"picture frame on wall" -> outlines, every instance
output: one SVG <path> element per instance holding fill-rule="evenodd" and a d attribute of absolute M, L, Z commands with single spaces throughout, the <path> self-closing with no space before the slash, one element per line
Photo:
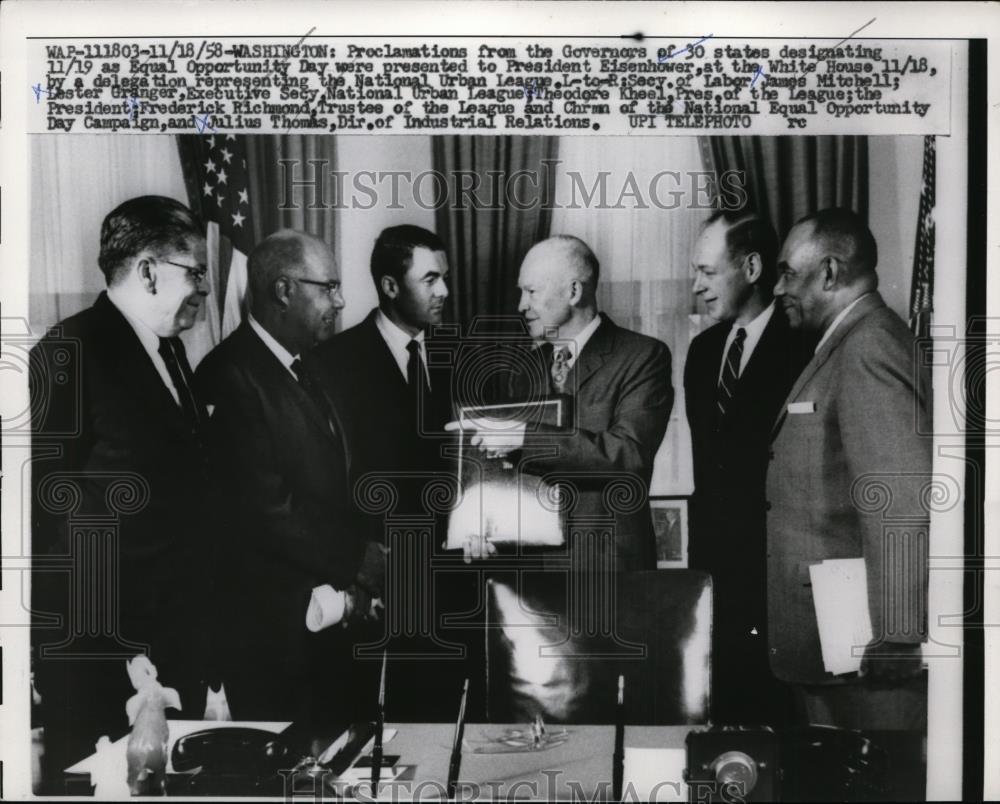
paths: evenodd
<path fill-rule="evenodd" d="M 650 502 L 656 545 L 656 565 L 658 569 L 677 568 L 688 568 L 689 524 L 687 497 L 652 497 Z"/>

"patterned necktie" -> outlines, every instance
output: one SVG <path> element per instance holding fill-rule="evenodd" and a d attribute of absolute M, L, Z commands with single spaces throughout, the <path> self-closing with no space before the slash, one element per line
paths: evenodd
<path fill-rule="evenodd" d="M 298 380 L 299 384 L 311 399 L 317 409 L 326 420 L 331 432 L 336 433 L 333 414 L 330 404 L 320 385 L 310 370 L 306 368 L 299 358 L 295 358 L 290 367 Z"/>
<path fill-rule="evenodd" d="M 566 382 L 569 370 L 569 365 L 570 351 L 568 347 L 562 346 L 553 350 L 552 362 L 550 371 L 553 387 L 557 393 L 564 393 Z"/>
<path fill-rule="evenodd" d="M 717 403 L 720 419 L 724 417 L 734 395 L 739 375 L 739 370 L 743 351 L 743 347 L 746 336 L 746 330 L 741 328 L 736 331 L 736 336 L 728 350 L 721 377 L 718 386 Z"/>
<path fill-rule="evenodd" d="M 200 438 L 202 428 L 207 419 L 207 412 L 195 395 L 193 389 L 193 376 L 182 341 L 176 337 L 171 338 L 160 338 L 158 351 L 165 363 L 169 376 L 178 396 L 178 400 L 185 420 L 189 426 L 192 434 Z"/>

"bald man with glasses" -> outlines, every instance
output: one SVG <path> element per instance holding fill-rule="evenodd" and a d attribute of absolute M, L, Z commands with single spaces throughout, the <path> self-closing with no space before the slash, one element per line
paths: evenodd
<path fill-rule="evenodd" d="M 359 702 L 351 692 L 354 682 L 349 650 L 355 631 L 343 628 L 373 616 L 371 579 L 363 575 L 364 525 L 354 510 L 347 477 L 353 441 L 323 369 L 311 352 L 334 334 L 337 316 L 343 307 L 338 266 L 327 243 L 303 232 L 283 229 L 255 246 L 248 258 L 251 304 L 248 318 L 203 361 L 196 378 L 215 407 L 211 424 L 213 459 L 224 488 L 221 502 L 227 516 L 220 529 L 226 545 L 217 575 L 223 588 L 222 613 L 227 626 L 219 635 L 225 660 L 222 672 L 231 713 L 239 720 L 304 720 L 316 715 L 329 718 Z"/>

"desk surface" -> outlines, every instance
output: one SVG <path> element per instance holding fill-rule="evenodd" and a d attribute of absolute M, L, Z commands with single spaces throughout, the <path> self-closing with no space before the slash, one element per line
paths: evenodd
<path fill-rule="evenodd" d="M 479 785 L 485 798 L 488 794 L 495 798 L 579 799 L 582 790 L 589 800 L 605 784 L 610 792 L 614 733 L 613 726 L 550 726 L 550 731 L 566 730 L 569 734 L 567 742 L 549 749 L 510 753 L 480 753 L 476 750 L 488 749 L 513 726 L 499 724 L 468 724 L 465 730 L 465 745 L 459 779 L 468 787 Z M 397 737 L 385 745 L 385 753 L 400 755 L 400 764 L 417 766 L 413 788 L 422 783 L 430 790 L 446 783 L 454 725 L 450 724 L 390 724 L 398 730 Z M 642 748 L 684 749 L 690 726 L 630 726 L 625 729 L 625 749 Z M 468 788 L 465 797 L 472 797 Z"/>

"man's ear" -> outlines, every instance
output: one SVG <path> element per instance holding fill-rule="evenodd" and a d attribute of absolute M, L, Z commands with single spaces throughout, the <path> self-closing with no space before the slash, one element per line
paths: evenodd
<path fill-rule="evenodd" d="M 143 287 L 147 292 L 154 295 L 156 294 L 157 274 L 155 269 L 153 260 L 144 253 L 138 256 L 133 264 L 132 269 L 136 272 Z"/>
<path fill-rule="evenodd" d="M 575 306 L 579 304 L 583 295 L 583 283 L 578 279 L 572 279 L 569 287 L 570 291 L 570 304 Z"/>
<path fill-rule="evenodd" d="M 833 256 L 824 258 L 821 264 L 821 270 L 822 286 L 824 290 L 832 290 L 837 286 L 841 273 L 843 269 L 843 265 L 839 259 Z"/>
<path fill-rule="evenodd" d="M 380 280 L 380 287 L 384 296 L 391 299 L 396 299 L 399 294 L 399 287 L 395 278 L 390 275 L 383 275 Z"/>
<path fill-rule="evenodd" d="M 757 252 L 751 252 L 744 257 L 742 269 L 749 284 L 756 284 L 761 277 L 763 268 L 760 256 Z"/>
<path fill-rule="evenodd" d="M 272 288 L 275 299 L 283 310 L 287 308 L 290 301 L 290 295 L 292 282 L 288 277 L 280 276 L 273 283 Z"/>

